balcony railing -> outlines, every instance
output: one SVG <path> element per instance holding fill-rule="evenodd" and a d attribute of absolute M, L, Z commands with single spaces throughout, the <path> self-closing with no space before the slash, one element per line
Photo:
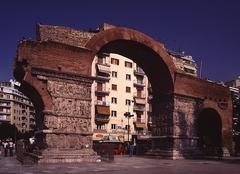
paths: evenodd
<path fill-rule="evenodd" d="M 96 94 L 105 95 L 109 95 L 110 91 L 109 88 L 103 87 L 95 87 L 95 92 Z"/>
<path fill-rule="evenodd" d="M 105 101 L 96 100 L 95 103 L 95 105 L 99 105 L 108 106 L 110 105 L 109 102 Z"/>
<path fill-rule="evenodd" d="M 95 118 L 95 122 L 98 123 L 108 123 L 110 119 L 109 120 L 109 116 L 96 115 Z"/>
<path fill-rule="evenodd" d="M 144 112 L 145 108 L 145 106 L 143 105 L 134 105 L 133 110 L 135 111 L 139 111 Z"/>
<path fill-rule="evenodd" d="M 138 69 L 134 70 L 134 74 L 136 75 L 143 76 L 145 75 L 145 72 L 140 68 L 136 68 Z"/>
<path fill-rule="evenodd" d="M 143 93 L 134 93 L 134 98 L 143 98 L 143 99 L 147 96 Z"/>
<path fill-rule="evenodd" d="M 144 81 L 139 80 L 135 80 L 134 83 L 135 86 L 140 87 L 144 87 L 146 85 L 142 82 Z"/>

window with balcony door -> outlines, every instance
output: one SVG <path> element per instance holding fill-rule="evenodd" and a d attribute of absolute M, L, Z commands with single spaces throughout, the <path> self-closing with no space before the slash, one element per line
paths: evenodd
<path fill-rule="evenodd" d="M 132 68 L 132 63 L 127 61 L 125 61 L 125 67 L 130 68 Z"/>
<path fill-rule="evenodd" d="M 117 72 L 116 71 L 112 71 L 112 77 L 118 78 L 117 77 Z"/>
<path fill-rule="evenodd" d="M 113 110 L 111 112 L 111 117 L 117 117 L 117 111 Z"/>
<path fill-rule="evenodd" d="M 115 65 L 119 65 L 119 60 L 114 58 L 111 58 L 111 64 Z"/>
<path fill-rule="evenodd" d="M 129 106 L 131 105 L 131 100 L 127 99 L 126 98 L 125 104 Z"/>
<path fill-rule="evenodd" d="M 141 98 L 142 96 L 142 91 L 141 90 L 137 90 L 137 97 Z"/>
<path fill-rule="evenodd" d="M 117 104 L 117 98 L 113 97 L 112 98 L 112 102 L 113 104 Z"/>
<path fill-rule="evenodd" d="M 131 80 L 131 75 L 130 74 L 126 74 L 126 80 Z"/>
<path fill-rule="evenodd" d="M 97 83 L 97 91 L 103 91 L 103 84 L 101 83 Z"/>
<path fill-rule="evenodd" d="M 111 124 L 111 129 L 115 130 L 117 127 L 117 125 L 115 124 Z"/>

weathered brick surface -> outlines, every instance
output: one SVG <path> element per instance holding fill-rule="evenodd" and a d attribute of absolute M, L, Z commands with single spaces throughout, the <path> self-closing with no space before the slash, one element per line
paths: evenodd
<path fill-rule="evenodd" d="M 68 27 L 60 26 L 44 25 L 38 24 L 37 27 L 37 40 L 40 41 L 53 41 L 70 45 L 79 47 L 83 47 L 86 43 L 88 41 L 95 35 L 95 33 L 82 31 L 74 29 Z"/>

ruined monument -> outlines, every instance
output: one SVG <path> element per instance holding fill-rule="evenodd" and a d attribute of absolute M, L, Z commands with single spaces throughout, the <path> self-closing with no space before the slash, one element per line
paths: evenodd
<path fill-rule="evenodd" d="M 226 87 L 193 77 L 185 74 L 176 69 L 172 60 L 165 49 L 163 44 L 138 31 L 132 29 L 108 25 L 104 24 L 98 31 L 90 32 L 85 32 L 61 26 L 40 25 L 37 25 L 37 38 L 35 41 L 27 40 L 21 40 L 18 45 L 15 62 L 14 73 L 15 78 L 22 83 L 20 90 L 32 100 L 36 109 L 37 129 L 36 134 L 38 150 L 32 155 L 38 163 L 71 162 L 96 161 L 98 157 L 92 149 L 91 107 L 91 85 L 94 79 L 91 76 L 91 67 L 94 56 L 98 53 L 116 53 L 130 58 L 143 68 L 148 77 L 153 89 L 153 113 L 152 148 L 148 154 L 175 159 L 180 158 L 186 158 L 192 156 L 197 152 L 199 140 L 203 138 L 207 132 L 201 132 L 201 128 L 208 120 L 205 115 L 210 118 L 212 112 L 216 117 L 217 130 L 208 136 L 218 137 L 218 141 L 231 152 L 232 150 L 232 137 L 231 128 L 232 120 L 231 116 L 232 112 L 232 106 L 230 92 Z M 211 132 L 211 125 L 207 129 Z"/>

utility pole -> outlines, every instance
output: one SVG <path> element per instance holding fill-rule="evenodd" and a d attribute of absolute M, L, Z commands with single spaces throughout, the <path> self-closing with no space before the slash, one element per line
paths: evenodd
<path fill-rule="evenodd" d="M 134 116 L 135 115 L 131 115 L 130 112 L 126 112 L 125 111 L 124 116 L 128 118 L 128 131 L 127 129 L 128 133 L 128 143 L 129 141 L 130 129 L 129 120 L 130 118 Z"/>

